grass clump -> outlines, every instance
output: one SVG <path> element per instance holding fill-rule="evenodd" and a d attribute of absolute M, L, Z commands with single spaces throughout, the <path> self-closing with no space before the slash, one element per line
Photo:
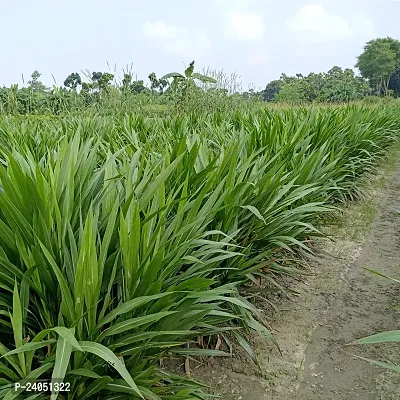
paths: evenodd
<path fill-rule="evenodd" d="M 247 109 L 208 113 L 194 112 L 166 118 L 129 114 L 112 116 L 6 117 L 0 121 L 0 316 L 1 327 L 0 394 L 4 399 L 25 398 L 25 393 L 13 391 L 15 382 L 54 377 L 71 383 L 71 392 L 52 393 L 52 398 L 78 399 L 191 399 L 206 398 L 201 385 L 158 369 L 158 362 L 169 354 L 228 356 L 223 351 L 183 346 L 199 337 L 235 330 L 236 336 L 254 330 L 272 338 L 260 313 L 238 291 L 239 286 L 260 276 L 279 288 L 281 276 L 297 276 L 297 269 L 275 262 L 275 254 L 283 249 L 292 252 L 306 248 L 305 242 L 311 235 L 318 235 L 318 216 L 331 211 L 334 203 L 357 195 L 357 178 L 374 167 L 397 137 L 400 123 L 396 107 L 351 106 L 335 108 L 302 108 L 286 110 Z"/>

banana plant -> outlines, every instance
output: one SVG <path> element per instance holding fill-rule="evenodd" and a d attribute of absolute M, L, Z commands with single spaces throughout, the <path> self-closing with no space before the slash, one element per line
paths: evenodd
<path fill-rule="evenodd" d="M 172 72 L 165 75 L 160 79 L 169 82 L 168 92 L 172 98 L 176 103 L 177 108 L 180 109 L 183 107 L 184 103 L 192 93 L 196 93 L 201 90 L 197 85 L 195 81 L 199 81 L 203 83 L 216 83 L 217 81 L 213 78 L 206 75 L 194 72 L 194 62 L 193 60 L 185 70 L 183 74 L 176 72 Z M 172 77 L 172 82 L 170 83 L 169 81 Z"/>
<path fill-rule="evenodd" d="M 204 83 L 216 83 L 217 81 L 213 78 L 206 75 L 194 72 L 194 60 L 188 65 L 190 66 L 184 70 L 184 75 L 177 72 L 172 72 L 165 75 L 160 79 L 166 79 L 173 78 L 172 84 L 178 84 L 183 82 L 187 85 L 191 85 L 195 84 L 195 80 L 198 80 Z"/>

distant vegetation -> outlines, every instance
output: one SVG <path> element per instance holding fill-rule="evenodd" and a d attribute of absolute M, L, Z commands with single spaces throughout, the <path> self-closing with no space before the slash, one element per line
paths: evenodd
<path fill-rule="evenodd" d="M 224 73 L 208 70 L 200 74 L 194 71 L 194 61 L 182 74 L 174 72 L 167 74 L 160 78 L 153 72 L 148 75 L 148 84 L 143 80 L 134 79 L 132 72 L 125 70 L 122 79 L 118 80 L 113 72 L 86 72 L 82 73 L 74 72 L 66 77 L 62 87 L 55 85 L 49 89 L 40 81 L 41 73 L 34 71 L 26 86 L 20 87 L 16 84 L 6 87 L 0 88 L 0 114 L 47 114 L 80 113 L 84 111 L 94 111 L 106 114 L 118 112 L 122 113 L 136 111 L 150 115 L 162 115 L 187 110 L 222 111 L 233 108 L 242 108 L 244 102 L 266 102 L 297 104 L 318 103 L 339 103 L 356 101 L 364 99 L 371 102 L 378 101 L 378 97 L 393 98 L 400 96 L 400 41 L 390 38 L 379 38 L 366 43 L 364 51 L 358 56 L 356 66 L 362 75 L 358 76 L 352 69 L 335 66 L 327 72 L 290 76 L 283 73 L 280 78 L 267 84 L 264 90 L 258 91 L 251 89 L 244 93 L 236 75 L 228 76 Z"/>
<path fill-rule="evenodd" d="M 363 53 L 357 57 L 356 66 L 362 75 L 357 77 L 352 69 L 345 69 L 335 66 L 326 73 L 311 73 L 306 76 L 298 74 L 292 78 L 283 73 L 279 80 L 275 80 L 269 83 L 263 92 L 264 100 L 271 101 L 299 103 L 322 102 L 346 102 L 359 100 L 369 96 L 383 96 L 400 97 L 400 41 L 389 38 L 379 38 L 368 42 L 364 47 Z"/>

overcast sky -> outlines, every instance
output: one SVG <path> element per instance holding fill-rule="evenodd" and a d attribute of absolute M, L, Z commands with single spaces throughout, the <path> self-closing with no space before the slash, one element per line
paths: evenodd
<path fill-rule="evenodd" d="M 244 89 L 252 82 L 258 90 L 283 72 L 290 74 L 328 71 L 334 65 L 353 68 L 365 42 L 374 38 L 390 36 L 400 40 L 400 0 L 328 0 L 324 1 L 288 0 L 70 0 L 0 0 L 0 31 L 2 58 L 0 65 L 0 84 L 22 83 L 21 74 L 27 79 L 36 68 L 42 73 L 42 79 L 48 86 L 53 84 L 52 73 L 60 85 L 69 73 L 88 69 L 92 71 L 109 71 L 106 62 L 110 63 L 112 72 L 116 63 L 119 76 L 124 66 L 133 64 L 133 72 L 146 81 L 149 73 L 154 71 L 159 76 L 172 71 L 181 72 L 194 58 L 198 71 L 207 66 L 230 73 L 235 72 L 242 77 Z"/>

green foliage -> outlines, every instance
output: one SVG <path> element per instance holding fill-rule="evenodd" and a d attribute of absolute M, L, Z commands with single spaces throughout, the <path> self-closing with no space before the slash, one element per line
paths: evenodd
<path fill-rule="evenodd" d="M 165 88 L 168 84 L 167 80 L 165 78 L 157 79 L 156 75 L 153 71 L 148 77 L 150 81 L 151 85 L 151 90 L 154 91 L 158 91 L 158 93 L 162 94 Z"/>
<path fill-rule="evenodd" d="M 278 102 L 290 103 L 294 104 L 298 104 L 302 103 L 306 101 L 305 94 L 305 90 L 306 82 L 301 79 L 294 79 L 289 81 L 284 79 L 282 84 L 281 84 L 279 92 L 276 93 L 274 99 Z"/>
<path fill-rule="evenodd" d="M 98 88 L 100 90 L 106 90 L 110 88 L 111 82 L 114 78 L 114 75 L 109 73 L 95 72 L 93 72 L 91 77 L 92 83 L 94 88 Z"/>
<path fill-rule="evenodd" d="M 367 95 L 369 91 L 369 87 L 367 83 L 363 78 L 355 76 L 354 71 L 350 69 L 342 70 L 339 66 L 335 66 L 326 73 L 318 73 L 320 74 L 311 73 L 307 76 L 298 74 L 294 77 L 289 77 L 282 73 L 281 80 L 272 82 L 280 82 L 279 87 L 279 91 L 275 95 L 276 102 L 295 103 L 293 104 L 316 102 L 347 102 L 359 100 Z M 275 89 L 279 86 L 274 83 Z"/>
<path fill-rule="evenodd" d="M 71 383 L 71 393 L 52 393 L 51 399 L 121 399 L 188 400 L 206 398 L 202 385 L 159 369 L 160 360 L 173 355 L 230 356 L 224 352 L 196 346 L 198 336 L 232 335 L 250 353 L 245 337 L 251 330 L 273 339 L 260 312 L 246 300 L 246 283 L 264 280 L 275 290 L 285 290 L 283 277 L 298 278 L 303 272 L 286 264 L 285 252 L 307 251 L 310 237 L 319 235 L 319 215 L 332 211 L 334 202 L 357 197 L 357 178 L 372 168 L 399 135 L 400 119 L 396 102 L 369 95 L 369 85 L 351 70 L 334 67 L 326 73 L 285 76 L 268 84 L 264 92 L 229 93 L 208 74 L 195 73 L 193 60 L 183 73 L 172 72 L 158 79 L 154 72 L 149 75 L 150 89 L 140 80 L 133 81 L 131 73 L 125 73 L 120 86 L 115 85 L 113 73 L 89 72 L 85 83 L 76 72 L 67 77 L 62 88 L 46 89 L 36 70 L 26 88 L 0 88 L 0 112 L 8 115 L 0 120 L 0 398 L 23 399 L 26 393 L 13 391 L 14 383 L 40 379 L 58 378 Z M 358 105 L 267 109 L 259 98 L 289 103 L 348 102 L 364 98 L 370 105 Z M 397 54 L 396 40 L 378 39 L 378 47 Z M 387 82 L 386 93 L 397 90 L 396 70 Z"/>
<path fill-rule="evenodd" d="M 27 87 L 20 88 L 16 85 L 0 88 L 0 114 L 66 114 L 97 113 L 102 115 L 121 114 L 128 112 L 139 112 L 151 116 L 160 116 L 196 112 L 221 112 L 232 109 L 263 108 L 262 101 L 294 104 L 355 102 L 363 99 L 367 102 L 375 102 L 374 97 L 369 97 L 375 89 L 377 95 L 386 94 L 386 97 L 398 97 L 400 93 L 400 42 L 390 38 L 379 38 L 367 43 L 364 53 L 359 57 L 359 65 L 364 77 L 356 76 L 353 70 L 335 66 L 326 73 L 310 73 L 307 77 L 300 74 L 291 77 L 284 74 L 277 80 L 271 81 L 262 92 L 257 92 L 253 89 L 243 92 L 235 74 L 228 77 L 223 71 L 218 72 L 208 68 L 201 73 L 195 71 L 194 61 L 181 73 L 172 71 L 159 79 L 153 71 L 148 77 L 151 84 L 147 87 L 143 80 L 133 80 L 131 72 L 125 71 L 120 84 L 115 83 L 114 74 L 101 72 L 85 72 L 88 81 L 83 81 L 79 73 L 71 73 L 64 81 L 64 88 L 47 89 L 40 80 L 40 73 L 35 70 Z M 382 68 L 387 65 L 384 56 L 388 54 L 395 55 L 395 68 L 390 75 L 385 75 L 385 79 L 376 78 L 381 70 L 374 69 L 377 64 Z M 68 94 L 65 88 L 70 89 Z"/>
<path fill-rule="evenodd" d="M 41 74 L 35 70 L 26 88 L 16 85 L 0 88 L 0 114 L 65 114 L 98 113 L 102 115 L 121 114 L 128 112 L 140 112 L 153 117 L 186 112 L 207 112 L 243 108 L 260 107 L 262 98 L 266 101 L 292 104 L 353 102 L 363 99 L 367 102 L 375 102 L 374 98 L 369 96 L 375 91 L 375 95 L 386 95 L 386 97 L 398 97 L 400 93 L 400 41 L 390 38 L 378 38 L 367 43 L 364 52 L 359 57 L 357 65 L 360 69 L 363 77 L 356 76 L 350 68 L 344 70 L 336 66 L 326 73 L 310 73 L 307 77 L 299 73 L 292 77 L 282 74 L 279 80 L 271 81 L 262 92 L 252 90 L 242 91 L 235 74 L 228 77 L 223 71 L 217 72 L 208 68 L 201 73 L 195 72 L 194 60 L 182 73 L 172 71 L 159 79 L 154 72 L 148 75 L 150 86 L 147 88 L 143 80 L 133 80 L 131 72 L 125 71 L 120 84 L 115 83 L 114 74 L 101 72 L 85 72 L 88 81 L 84 82 L 78 73 L 72 73 L 64 80 L 64 87 L 70 89 L 68 94 L 62 87 L 47 88 L 40 80 Z"/>
<path fill-rule="evenodd" d="M 370 41 L 364 46 L 364 50 L 362 54 L 358 56 L 358 60 L 356 66 L 360 71 L 363 77 L 367 79 L 372 87 L 375 87 L 378 95 L 382 93 L 385 97 L 388 93 L 388 90 L 391 77 L 400 66 L 400 41 L 398 41 L 388 37 L 389 38 L 380 38 Z"/>
<path fill-rule="evenodd" d="M 262 278 L 277 288 L 282 288 L 282 277 L 298 278 L 302 272 L 286 265 L 283 251 L 307 250 L 306 240 L 318 233 L 318 216 L 332 210 L 332 202 L 357 194 L 357 177 L 370 170 L 399 135 L 400 123 L 397 107 L 360 106 L 312 108 L 271 111 L 256 108 L 218 112 L 189 113 L 178 117 L 157 118 L 134 114 L 108 117 L 8 117 L 0 120 L 0 316 L 2 330 L 0 370 L 0 398 L 24 399 L 25 392 L 14 392 L 14 382 L 59 377 L 71 383 L 71 393 L 53 393 L 53 399 L 143 398 L 167 400 L 205 398 L 201 385 L 158 369 L 159 361 L 171 354 L 229 356 L 224 352 L 198 348 L 195 343 L 198 336 L 228 335 L 233 329 L 245 349 L 249 346 L 242 335 L 254 330 L 272 339 L 258 310 L 248 302 L 238 288 L 242 284 Z"/>
<path fill-rule="evenodd" d="M 400 65 L 396 70 L 390 77 L 389 86 L 388 84 L 388 89 L 393 91 L 393 95 L 396 97 L 400 97 Z"/>
<path fill-rule="evenodd" d="M 80 86 L 82 85 L 82 81 L 80 75 L 77 73 L 72 73 L 65 79 L 64 84 L 64 86 L 71 89 L 71 90 L 75 90 Z"/>
<path fill-rule="evenodd" d="M 151 391 L 154 399 L 172 395 L 181 396 L 180 382 L 165 387 L 166 378 L 155 371 L 155 363 L 165 352 L 197 335 L 218 332 L 217 326 L 240 317 L 222 312 L 233 302 L 237 306 L 249 307 L 237 298 L 234 284 L 212 289 L 216 281 L 212 276 L 220 261 L 237 255 L 229 241 L 216 241 L 217 233 L 206 232 L 209 208 L 218 206 L 209 201 L 197 208 L 203 216 L 190 215 L 191 204 L 175 198 L 169 189 L 178 188 L 171 178 L 183 157 L 169 161 L 167 154 L 162 162 L 133 147 L 122 153 L 111 154 L 102 138 L 93 144 L 94 136 L 83 140 L 78 132 L 85 127 L 85 122 L 76 126 L 73 121 L 69 127 L 77 131 L 57 147 L 58 137 L 54 142 L 54 154 L 47 153 L 50 136 L 41 144 L 48 155 L 46 166 L 39 166 L 40 147 L 25 153 L 24 145 L 19 149 L 28 164 L 20 164 L 10 153 L 6 157 L 9 167 L 0 172 L 3 192 L 1 197 L 2 223 L 15 242 L 2 242 L 0 262 L 6 284 L 0 296 L 2 310 L 13 309 L 8 331 L 14 338 L 15 348 L 13 352 L 4 347 L 1 353 L 7 363 L 15 372 L 17 381 L 32 377 L 34 371 L 43 371 L 38 377 L 53 369 L 52 376 L 70 381 L 73 389 L 68 398 L 96 398 L 100 395 L 90 389 L 107 378 L 107 383 L 99 388 L 106 397 L 116 390 L 146 398 Z M 2 399 L 12 395 L 14 384 L 9 380 L 9 388 L 4 382 L 0 391 Z M 9 277 L 16 273 L 17 284 L 8 293 Z M 54 131 L 50 130 L 37 132 L 43 140 Z M 124 178 L 115 179 L 115 173 L 124 175 L 130 182 L 126 188 Z M 29 334 L 33 342 L 23 345 L 23 339 Z M 60 335 L 60 330 L 70 328 L 71 334 Z M 17 208 L 11 205 L 13 195 L 18 203 Z M 28 208 L 17 210 L 21 205 L 30 203 Z M 91 370 L 91 375 L 79 373 L 83 370 Z M 142 171 L 136 176 L 134 164 Z M 21 185 L 27 185 L 28 191 L 23 193 Z M 119 146 L 117 135 L 113 146 Z M 10 221 L 18 214 L 16 224 Z M 20 176 L 14 180 L 14 172 Z"/>
<path fill-rule="evenodd" d="M 32 73 L 31 78 L 28 82 L 28 88 L 34 93 L 39 93 L 44 92 L 48 89 L 47 88 L 39 79 L 41 75 L 37 70 L 36 70 Z"/>
<path fill-rule="evenodd" d="M 133 81 L 132 74 L 130 73 L 125 73 L 122 81 L 121 92 L 125 95 L 129 95 L 130 93 L 139 94 L 148 90 L 149 89 L 144 86 L 144 81 L 142 80 Z"/>
<path fill-rule="evenodd" d="M 279 93 L 282 85 L 282 81 L 280 80 L 274 80 L 267 84 L 267 85 L 263 92 L 263 99 L 266 101 L 273 101 L 275 97 L 275 95 Z"/>
<path fill-rule="evenodd" d="M 343 71 L 339 66 L 335 66 L 323 77 L 325 78 L 320 98 L 325 101 L 330 102 L 346 102 L 358 100 L 366 96 L 369 92 L 369 87 L 366 81 L 362 78 L 355 75 L 354 71 L 348 68 Z"/>
<path fill-rule="evenodd" d="M 199 81 L 203 83 L 216 83 L 217 81 L 213 78 L 206 75 L 194 72 L 194 62 L 193 60 L 185 70 L 183 75 L 176 72 L 172 72 L 165 75 L 160 79 L 169 83 L 167 92 L 169 97 L 174 103 L 174 107 L 180 112 L 188 108 L 188 104 L 191 104 L 197 96 L 201 95 L 202 89 L 197 86 L 196 81 Z M 167 81 L 172 78 L 172 82 Z"/>
<path fill-rule="evenodd" d="M 326 73 L 310 73 L 307 77 L 301 74 L 291 77 L 283 73 L 279 80 L 271 81 L 266 87 L 262 93 L 264 100 L 298 104 L 314 102 L 347 102 L 360 100 L 369 95 L 374 89 L 377 95 L 392 96 L 400 96 L 400 41 L 389 38 L 379 38 L 368 42 L 364 47 L 364 51 L 358 58 L 356 66 L 360 70 L 362 77 L 356 76 L 353 70 L 348 68 L 343 71 L 340 67 L 336 66 Z"/>
<path fill-rule="evenodd" d="M 96 72 L 92 72 L 90 79 L 90 82 L 82 82 L 82 89 L 80 93 L 83 99 L 84 104 L 87 105 L 93 104 L 97 105 L 101 105 L 105 98 L 112 97 L 113 92 L 111 82 L 114 78 L 114 75 L 109 73 Z"/>

